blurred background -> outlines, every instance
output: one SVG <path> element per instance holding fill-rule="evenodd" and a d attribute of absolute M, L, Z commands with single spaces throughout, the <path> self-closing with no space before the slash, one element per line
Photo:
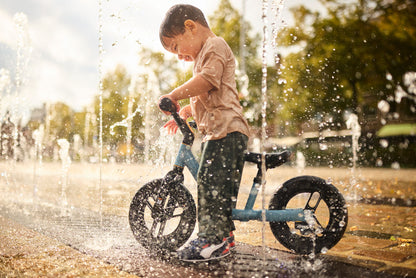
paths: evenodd
<path fill-rule="evenodd" d="M 416 166 L 416 76 L 416 4 L 413 0 L 362 0 L 358 1 L 318 0 L 302 4 L 302 1 L 269 1 L 267 8 L 259 1 L 218 0 L 214 1 L 186 1 L 201 8 L 208 19 L 211 29 L 228 42 L 235 54 L 238 70 L 236 78 L 244 111 L 252 129 L 251 150 L 259 150 L 260 141 L 268 152 L 288 148 L 297 153 L 298 162 L 308 166 L 353 167 L 355 163 L 364 167 L 410 168 Z M 158 98 L 184 82 L 191 76 L 191 65 L 179 61 L 161 47 L 158 36 L 159 25 L 167 9 L 179 1 L 159 1 L 155 4 L 144 1 L 77 1 L 65 3 L 54 1 L 0 1 L 0 96 L 1 141 L 0 160 L 26 161 L 41 157 L 43 161 L 59 160 L 59 138 L 70 142 L 68 152 L 72 161 L 98 162 L 101 147 L 104 162 L 141 162 L 160 158 L 163 150 L 154 146 L 155 140 L 164 135 L 160 128 L 168 118 L 160 113 L 156 105 Z M 267 90 L 266 137 L 261 139 L 262 56 L 263 26 L 262 9 L 267 9 Z"/>

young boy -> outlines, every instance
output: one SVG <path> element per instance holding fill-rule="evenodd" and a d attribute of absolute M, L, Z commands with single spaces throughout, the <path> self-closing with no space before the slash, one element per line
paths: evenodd
<path fill-rule="evenodd" d="M 234 246 L 234 237 L 232 233 L 235 229 L 232 219 L 232 210 L 235 206 L 244 162 L 244 153 L 246 149 L 249 132 L 249 127 L 243 116 L 235 81 L 235 58 L 230 48 L 222 38 L 216 36 L 210 29 L 202 12 L 196 7 L 189 5 L 174 5 L 167 13 L 160 27 L 160 40 L 166 50 L 177 55 L 180 60 L 194 62 L 193 69 L 193 77 L 185 83 L 161 98 L 170 98 L 177 106 L 180 116 L 185 119 L 192 116 L 198 125 L 198 129 L 203 136 L 202 145 L 202 154 L 197 178 L 198 190 L 198 217 L 199 229 L 198 238 L 190 242 L 188 246 L 178 252 L 179 258 L 185 261 L 203 261 L 220 258 L 229 254 L 230 245 Z M 171 134 L 176 132 L 177 124 L 171 120 L 164 125 Z M 180 109 L 178 100 L 190 98 L 190 104 Z"/>

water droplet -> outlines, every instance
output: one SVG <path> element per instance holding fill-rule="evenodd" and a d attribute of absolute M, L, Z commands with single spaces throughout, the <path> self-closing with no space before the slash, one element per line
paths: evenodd
<path fill-rule="evenodd" d="M 382 101 L 379 101 L 377 106 L 379 110 L 383 113 L 388 113 L 390 109 L 390 104 L 386 101 L 384 100 L 380 100 Z"/>
<path fill-rule="evenodd" d="M 383 162 L 379 157 L 376 161 L 376 165 L 377 167 L 381 167 L 383 164 Z"/>
<path fill-rule="evenodd" d="M 401 169 L 400 168 L 400 166 L 399 162 L 394 162 L 391 164 L 391 168 L 397 170 Z"/>
<path fill-rule="evenodd" d="M 387 140 L 386 139 L 382 139 L 379 141 L 380 145 L 384 148 L 387 148 L 389 144 Z"/>

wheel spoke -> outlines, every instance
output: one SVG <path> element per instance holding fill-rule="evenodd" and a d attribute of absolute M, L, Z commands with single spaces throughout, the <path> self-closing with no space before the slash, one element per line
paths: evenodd
<path fill-rule="evenodd" d="M 182 213 L 178 214 L 175 214 L 170 217 L 170 219 L 177 217 L 180 217 L 184 215 L 183 211 Z"/>
<path fill-rule="evenodd" d="M 158 232 L 157 236 L 158 238 L 164 235 L 163 234 L 163 233 L 165 229 L 166 224 L 166 220 L 162 220 L 160 223 L 159 231 Z"/>
<path fill-rule="evenodd" d="M 167 218 L 171 218 L 175 210 L 178 206 L 179 205 L 176 201 L 172 196 L 169 196 L 169 199 L 164 210 L 164 214 Z"/>
<path fill-rule="evenodd" d="M 320 192 L 311 192 L 311 193 L 305 207 L 305 210 L 309 210 L 313 211 L 314 214 L 316 210 L 319 205 L 321 200 L 322 200 L 321 194 L 318 193 Z M 314 201 L 316 203 L 312 206 L 310 205 L 312 201 L 312 197 L 316 194 L 315 193 L 319 194 L 319 196 L 318 200 Z"/>
<path fill-rule="evenodd" d="M 313 215 L 315 216 L 313 216 L 315 220 L 317 225 L 323 230 L 325 229 L 321 224 L 315 214 Z"/>
<path fill-rule="evenodd" d="M 154 235 L 159 221 L 157 220 L 159 219 L 154 219 L 153 224 L 152 222 L 152 226 L 150 230 L 150 234 L 153 236 Z"/>
<path fill-rule="evenodd" d="M 146 206 L 149 207 L 150 211 L 154 212 L 153 211 L 153 205 L 150 203 L 148 199 L 146 201 Z"/>

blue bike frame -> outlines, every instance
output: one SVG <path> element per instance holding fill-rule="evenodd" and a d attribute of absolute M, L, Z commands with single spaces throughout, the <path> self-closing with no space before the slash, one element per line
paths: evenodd
<path fill-rule="evenodd" d="M 262 221 L 264 217 L 266 221 L 271 222 L 294 221 L 305 221 L 304 209 L 296 209 L 274 210 L 252 210 L 258 194 L 258 185 L 261 184 L 261 175 L 257 175 L 253 182 L 251 190 L 244 209 L 232 209 L 232 216 L 233 220 L 245 221 L 254 220 Z M 179 150 L 175 163 L 177 167 L 183 168 L 187 167 L 196 181 L 197 178 L 197 174 L 199 167 L 199 163 L 195 158 L 191 150 L 191 145 L 182 143 Z"/>
<path fill-rule="evenodd" d="M 258 163 L 258 171 L 257 175 L 254 179 L 252 187 L 245 207 L 243 210 L 239 209 L 232 209 L 232 216 L 233 220 L 245 221 L 254 220 L 262 221 L 264 219 L 270 222 L 299 221 L 305 222 L 305 214 L 304 209 L 267 210 L 253 210 L 253 207 L 258 194 L 257 184 L 258 185 L 262 184 L 262 178 L 261 169 Z M 160 110 L 170 112 L 178 126 L 184 137 L 179 150 L 175 163 L 175 168 L 184 169 L 186 166 L 190 171 L 195 180 L 197 180 L 197 176 L 199 165 L 192 152 L 191 149 L 194 139 L 194 135 L 189 123 L 182 119 L 177 112 L 177 107 L 173 104 L 169 98 L 163 98 L 159 104 Z"/>

